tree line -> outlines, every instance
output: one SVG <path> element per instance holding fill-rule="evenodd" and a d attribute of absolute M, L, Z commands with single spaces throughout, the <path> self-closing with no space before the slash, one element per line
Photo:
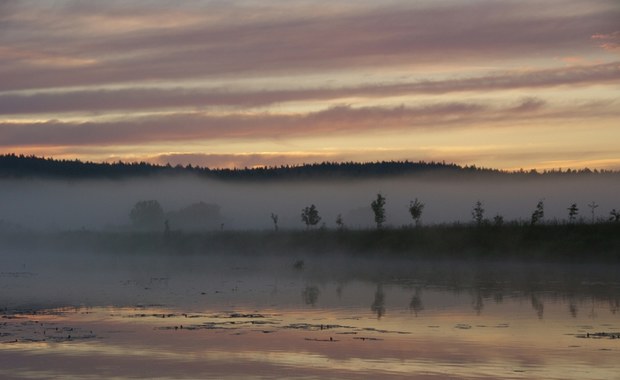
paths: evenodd
<path fill-rule="evenodd" d="M 472 219 L 472 223 L 478 226 L 489 225 L 501 226 L 504 222 L 503 216 L 499 214 L 495 215 L 492 220 L 485 217 L 485 210 L 482 202 L 478 200 L 473 206 L 471 213 Z M 386 197 L 379 192 L 375 199 L 371 201 L 370 206 L 373 212 L 377 230 L 383 228 L 386 220 Z M 307 228 L 313 227 L 321 221 L 318 210 L 314 204 L 302 209 L 301 218 Z M 614 208 L 609 213 L 606 219 L 596 218 L 595 210 L 600 206 L 594 201 L 586 205 L 590 209 L 591 219 L 591 223 L 604 221 L 620 223 L 620 211 Z M 417 197 L 409 203 L 408 210 L 416 227 L 421 226 L 421 219 L 425 204 L 421 202 Z M 544 200 L 539 200 L 530 216 L 529 224 L 532 226 L 542 223 L 545 215 L 544 208 Z M 576 203 L 572 203 L 567 209 L 568 223 L 585 223 L 587 218 L 582 217 L 578 218 L 580 210 Z M 345 226 L 340 213 L 335 221 L 339 228 Z M 273 220 L 276 224 L 277 231 L 277 220 Z"/>
<path fill-rule="evenodd" d="M 103 163 L 85 162 L 78 160 L 64 160 L 12 154 L 0 155 L 0 178 L 23 178 L 32 177 L 82 179 L 91 179 L 104 178 L 109 179 L 169 175 L 196 175 L 201 177 L 225 180 L 278 180 L 353 178 L 376 178 L 407 175 L 430 174 L 457 176 L 461 175 L 530 177 L 535 176 L 613 175 L 619 176 L 620 172 L 607 170 L 591 170 L 587 168 L 579 170 L 554 170 L 539 172 L 535 170 L 504 171 L 496 169 L 481 168 L 474 165 L 462 166 L 453 163 L 416 161 L 344 162 L 327 162 L 297 165 L 287 165 L 251 168 L 217 169 L 188 165 L 158 165 L 144 162 L 128 163 L 120 161 L 112 163 Z"/>
<path fill-rule="evenodd" d="M 194 230 L 224 228 L 224 218 L 220 212 L 219 206 L 202 202 L 195 203 L 176 211 L 165 212 L 157 200 L 144 200 L 136 203 L 130 211 L 129 216 L 134 228 L 141 230 L 159 230 L 163 227 L 165 231 L 170 231 L 172 225 L 175 229 Z M 571 204 L 567 209 L 568 224 L 591 222 L 595 223 L 604 221 L 620 223 L 620 211 L 612 209 L 606 219 L 596 218 L 596 209 L 600 206 L 595 202 L 591 202 L 587 206 L 590 210 L 590 219 L 580 214 L 580 209 L 576 203 Z M 486 217 L 486 211 L 482 203 L 479 199 L 473 206 L 471 212 L 472 224 L 478 226 L 500 226 L 504 224 L 504 217 L 498 213 L 491 219 Z M 387 199 L 383 194 L 377 193 L 376 198 L 369 203 L 374 216 L 374 220 L 377 229 L 383 229 L 387 217 L 385 208 Z M 300 213 L 301 221 L 307 229 L 315 228 L 322 220 L 316 205 L 312 204 L 303 208 Z M 420 227 L 425 204 L 416 197 L 408 206 L 408 211 L 415 227 Z M 539 200 L 532 211 L 528 224 L 532 226 L 544 223 L 545 211 L 544 200 Z M 270 217 L 276 233 L 279 229 L 279 214 L 271 213 Z M 335 221 L 338 229 L 345 229 L 345 224 L 342 214 L 338 214 Z"/>

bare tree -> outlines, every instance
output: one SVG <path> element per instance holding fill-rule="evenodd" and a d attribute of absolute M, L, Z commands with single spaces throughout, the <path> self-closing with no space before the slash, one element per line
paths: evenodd
<path fill-rule="evenodd" d="M 271 218 L 274 224 L 275 231 L 278 231 L 278 220 L 279 218 L 277 214 L 273 213 L 271 213 Z"/>
<path fill-rule="evenodd" d="M 588 207 L 591 208 L 592 222 L 593 223 L 595 223 L 595 209 L 599 207 L 600 206 L 593 201 L 589 204 L 588 203 Z"/>

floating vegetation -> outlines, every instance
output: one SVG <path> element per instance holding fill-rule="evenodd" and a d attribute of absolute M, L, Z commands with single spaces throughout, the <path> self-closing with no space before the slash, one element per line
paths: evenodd
<path fill-rule="evenodd" d="M 47 323 L 36 320 L 28 319 L 28 316 L 23 316 L 5 315 L 7 322 L 2 323 L 0 327 L 3 331 L 0 334 L 0 343 L 4 344 L 19 343 L 50 342 L 65 342 L 97 338 L 97 336 L 93 331 L 71 326 L 59 326 L 53 323 Z M 37 315 L 43 315 L 46 313 L 42 312 Z"/>
<path fill-rule="evenodd" d="M 332 329 L 352 329 L 355 327 L 339 325 L 321 324 L 297 323 L 287 325 L 282 328 L 292 329 L 299 329 L 303 330 L 316 331 Z"/>
<path fill-rule="evenodd" d="M 578 338 L 597 339 L 620 339 L 620 332 L 596 332 L 594 333 L 579 334 L 575 336 Z"/>
<path fill-rule="evenodd" d="M 251 313 L 247 314 L 237 313 L 232 313 L 228 316 L 231 318 L 265 318 L 265 316 L 261 314 Z"/>
<path fill-rule="evenodd" d="M 385 334 L 411 334 L 411 332 L 401 331 L 387 330 L 372 328 L 364 328 L 360 330 L 367 331 L 375 332 Z"/>
<path fill-rule="evenodd" d="M 472 328 L 472 326 L 468 324 L 457 324 L 453 327 L 457 329 L 467 330 Z"/>
<path fill-rule="evenodd" d="M 162 326 L 153 328 L 156 330 L 213 330 L 217 330 L 232 329 L 226 326 L 231 324 L 229 323 L 206 322 L 199 325 L 193 325 L 185 326 L 181 325 L 169 326 Z"/>
<path fill-rule="evenodd" d="M 136 313 L 138 314 L 122 315 L 123 318 L 145 318 L 149 317 L 158 318 L 169 318 L 176 317 L 180 316 L 178 314 L 168 313 L 154 313 L 150 314 L 144 313 Z"/>

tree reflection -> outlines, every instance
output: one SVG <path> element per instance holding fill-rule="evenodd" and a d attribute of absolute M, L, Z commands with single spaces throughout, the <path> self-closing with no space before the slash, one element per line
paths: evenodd
<path fill-rule="evenodd" d="M 374 298 L 374 300 L 371 306 L 371 311 L 372 311 L 377 314 L 377 318 L 380 319 L 385 313 L 385 295 L 383 291 L 382 284 L 378 284 L 377 287 Z"/>
<path fill-rule="evenodd" d="M 496 304 L 500 304 L 502 303 L 504 298 L 504 294 L 501 292 L 496 292 L 493 297 L 494 301 Z"/>
<path fill-rule="evenodd" d="M 382 319 L 386 312 L 386 286 L 405 297 L 403 307 L 408 308 L 411 315 L 419 316 L 422 312 L 429 313 L 428 302 L 434 293 L 448 293 L 458 297 L 464 308 L 480 315 L 488 312 L 490 305 L 494 310 L 500 305 L 507 302 L 511 304 L 517 300 L 526 308 L 531 308 L 533 318 L 543 319 L 549 316 L 549 306 L 546 302 L 552 302 L 553 311 L 559 306 L 566 318 L 584 318 L 603 312 L 620 315 L 620 296 L 618 296 L 617 277 L 618 265 L 601 266 L 593 264 L 584 269 L 571 264 L 556 265 L 520 263 L 490 263 L 416 262 L 416 265 L 402 265 L 408 261 L 386 263 L 370 260 L 354 269 L 361 273 L 349 273 L 345 276 L 338 275 L 334 280 L 335 285 L 329 293 L 340 302 L 347 302 L 348 293 L 355 293 L 354 288 L 349 292 L 344 291 L 345 286 L 355 286 L 350 284 L 351 280 L 359 280 L 371 287 L 367 291 L 375 290 L 370 306 L 373 314 Z M 318 297 L 323 296 L 317 290 L 310 287 L 304 291 L 303 298 L 308 305 L 316 304 Z M 318 284 L 319 278 L 309 278 L 307 284 Z M 591 312 L 589 302 L 595 305 L 595 312 Z M 299 289 L 304 290 L 305 284 Z"/>
<path fill-rule="evenodd" d="M 315 306 L 316 302 L 317 302 L 320 291 L 317 287 L 313 286 L 306 286 L 302 293 L 302 296 L 306 305 L 310 305 Z"/>
<path fill-rule="evenodd" d="M 417 318 L 419 312 L 423 310 L 424 310 L 424 308 L 420 295 L 420 289 L 416 288 L 415 294 L 413 296 L 410 302 L 409 307 L 414 313 Z"/>
<path fill-rule="evenodd" d="M 544 311 L 544 305 L 543 303 L 536 295 L 532 294 L 531 298 L 531 302 L 532 306 L 535 310 L 539 319 L 543 319 Z"/>
<path fill-rule="evenodd" d="M 344 288 L 345 284 L 343 281 L 339 281 L 337 286 L 336 289 L 336 293 L 338 297 L 338 299 L 341 299 L 342 297 L 342 292 Z"/>
<path fill-rule="evenodd" d="M 575 318 L 577 317 L 578 311 L 577 305 L 572 301 L 569 304 L 569 312 L 572 317 Z"/>
<path fill-rule="evenodd" d="M 477 291 L 473 301 L 472 302 L 473 307 L 476 312 L 477 315 L 480 315 L 484 307 L 484 303 L 482 295 L 480 291 Z"/>

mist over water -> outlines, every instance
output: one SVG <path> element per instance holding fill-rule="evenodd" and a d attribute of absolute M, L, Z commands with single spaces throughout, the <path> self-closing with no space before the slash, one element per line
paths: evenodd
<path fill-rule="evenodd" d="M 0 312 L 3 318 L 0 327 L 0 377 L 10 379 L 32 378 L 32 372 L 43 378 L 91 378 L 94 370 L 98 377 L 125 379 L 148 378 L 210 378 L 227 379 L 250 378 L 257 372 L 264 378 L 276 378 L 401 379 L 421 376 L 431 379 L 459 378 L 494 379 L 501 378 L 610 379 L 617 373 L 620 298 L 617 265 L 444 261 L 405 259 L 365 258 L 350 260 L 343 256 L 303 257 L 306 263 L 300 269 L 293 264 L 299 254 L 291 252 L 289 256 L 191 255 L 73 252 L 18 252 L 10 250 L 0 255 Z"/>
<path fill-rule="evenodd" d="M 194 203 L 201 202 L 218 205 L 225 221 L 224 228 L 237 230 L 274 228 L 270 213 L 278 214 L 280 228 L 301 229 L 305 227 L 300 218 L 301 209 L 314 203 L 326 227 L 335 229 L 337 217 L 340 213 L 347 228 L 366 228 L 375 225 L 370 204 L 379 192 L 386 197 L 387 226 L 398 227 L 412 223 L 408 210 L 409 202 L 416 197 L 425 204 L 422 220 L 424 224 L 471 222 L 471 211 L 476 201 L 481 200 L 489 220 L 499 213 L 506 220 L 529 220 L 538 200 L 545 200 L 545 220 L 566 220 L 568 216 L 567 208 L 573 203 L 578 204 L 580 217 L 587 221 L 591 220 L 591 209 L 586 205 L 596 201 L 595 217 L 607 218 L 610 209 L 620 209 L 620 182 L 617 178 L 589 176 L 585 177 L 560 178 L 542 177 L 528 179 L 503 178 L 479 179 L 463 177 L 459 179 L 418 177 L 411 179 L 343 180 L 241 182 L 208 180 L 192 177 L 163 177 L 150 179 L 73 181 L 33 179 L 0 181 L 0 220 L 7 224 L 42 230 L 82 229 L 130 226 L 129 211 L 139 200 L 158 200 L 166 212 L 175 211 Z"/>
<path fill-rule="evenodd" d="M 576 202 L 585 221 L 592 218 L 587 203 L 597 202 L 596 217 L 606 217 L 612 208 L 618 209 L 619 180 L 594 176 L 585 178 L 477 179 L 432 178 L 278 182 L 229 182 L 180 177 L 123 180 L 66 181 L 33 179 L 0 181 L 0 231 L 24 228 L 46 231 L 83 229 L 121 231 L 133 229 L 129 213 L 138 201 L 157 200 L 168 214 L 202 202 L 219 207 L 225 230 L 274 230 L 271 214 L 277 214 L 280 229 L 305 229 L 300 216 L 302 208 L 315 204 L 327 228 L 335 228 L 338 213 L 348 228 L 373 228 L 365 232 L 233 233 L 196 234 L 75 232 L 43 233 L 0 233 L 0 345 L 0 378 L 89 378 L 94 369 L 105 378 L 249 378 L 256 373 L 272 378 L 409 378 L 417 374 L 429 378 L 509 378 L 612 379 L 617 370 L 620 305 L 619 268 L 616 262 L 552 262 L 506 259 L 473 260 L 460 252 L 452 258 L 430 256 L 366 254 L 362 252 L 306 250 L 305 244 L 321 235 L 330 235 L 331 243 L 343 236 L 354 239 L 385 234 L 375 230 L 370 204 L 380 192 L 386 197 L 387 227 L 411 225 L 408 203 L 416 197 L 425 204 L 422 224 L 470 222 L 475 201 L 481 201 L 489 219 L 500 213 L 507 220 L 528 220 L 541 198 L 545 204 L 545 220 L 567 220 L 567 207 Z M 256 249 L 233 244 L 213 245 L 219 237 L 259 243 Z M 389 238 L 402 237 L 426 229 L 386 231 Z M 609 232 L 617 224 L 599 224 L 586 229 Z M 295 246 L 281 243 L 295 234 Z M 72 236 L 83 245 L 69 245 Z M 559 226 L 558 230 L 569 230 L 574 226 Z"/>

